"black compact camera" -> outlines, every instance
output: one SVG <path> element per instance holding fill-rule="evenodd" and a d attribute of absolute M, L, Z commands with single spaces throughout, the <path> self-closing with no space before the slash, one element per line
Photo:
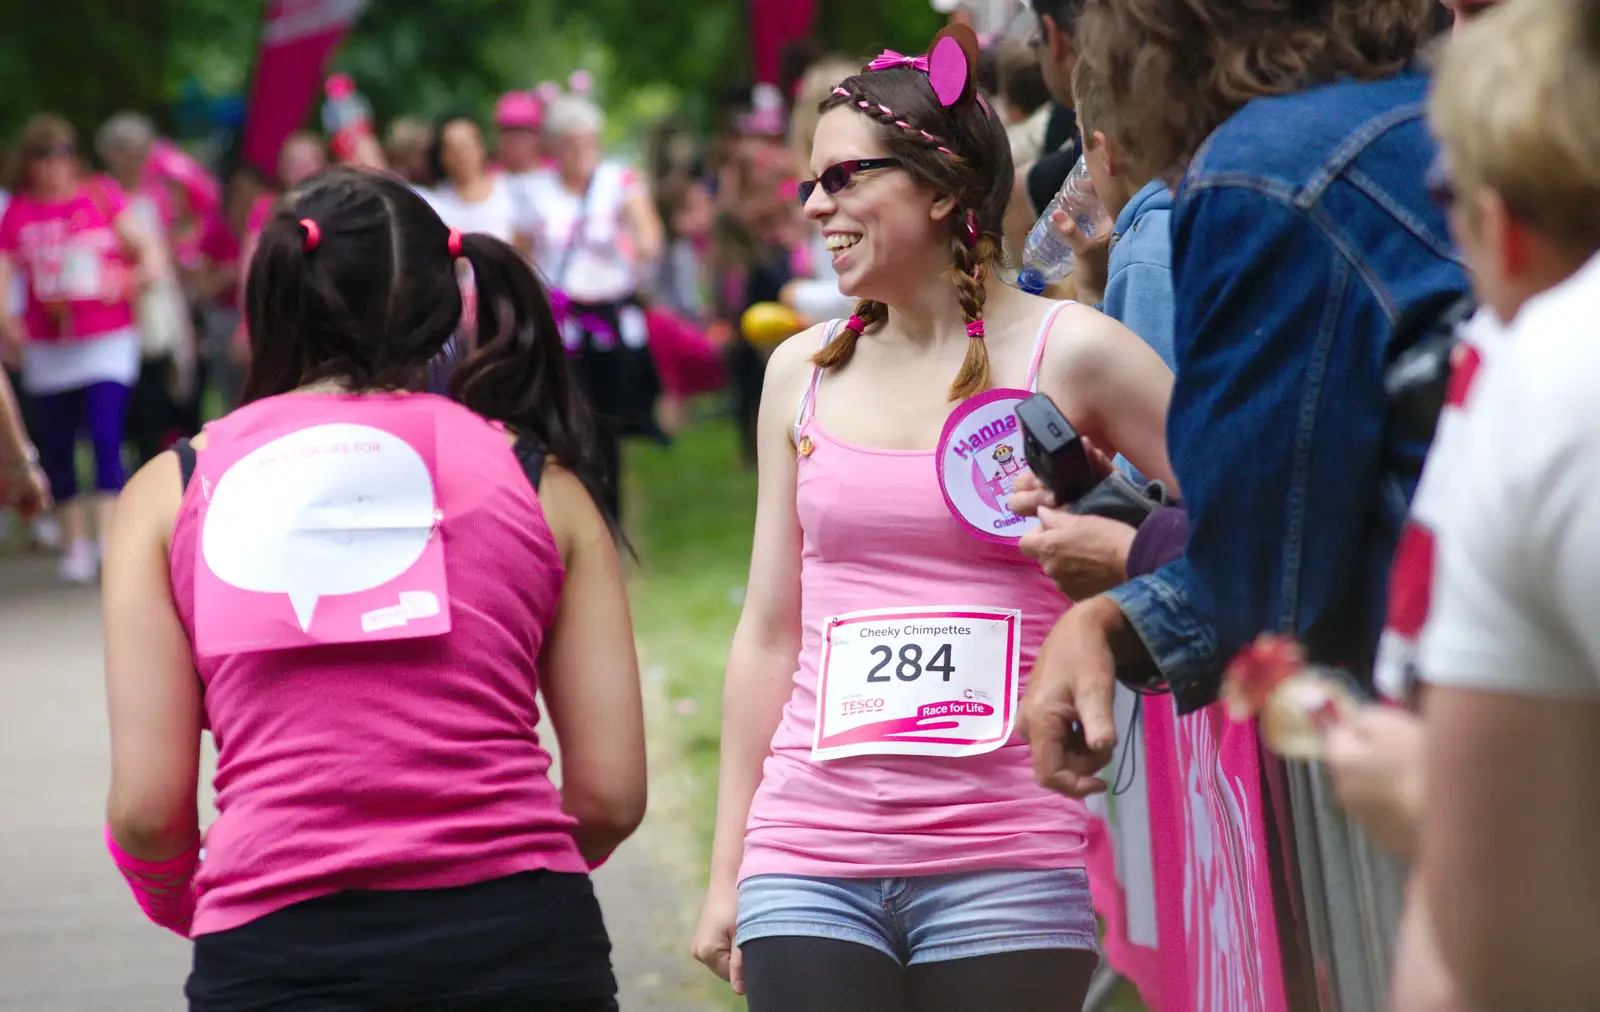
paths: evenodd
<path fill-rule="evenodd" d="M 1074 514 L 1103 516 L 1138 528 L 1151 513 L 1175 503 L 1160 482 L 1153 481 L 1141 487 L 1119 471 L 1103 476 L 1095 472 L 1081 437 L 1050 398 L 1043 394 L 1035 394 L 1018 406 L 1016 417 L 1023 434 L 1026 458 L 1030 468 L 1060 504 Z"/>
<path fill-rule="evenodd" d="M 1080 435 L 1048 396 L 1037 393 L 1017 406 L 1016 417 L 1024 438 L 1025 454 L 1029 467 L 1055 496 L 1056 502 L 1065 506 L 1077 502 L 1090 492 L 1100 481 L 1092 466 Z"/>

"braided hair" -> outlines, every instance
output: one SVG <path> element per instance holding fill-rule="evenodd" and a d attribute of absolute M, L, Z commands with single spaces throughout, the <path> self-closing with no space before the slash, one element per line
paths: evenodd
<path fill-rule="evenodd" d="M 847 107 L 877 122 L 886 151 L 915 179 L 956 200 L 959 208 L 951 217 L 949 278 L 956 288 L 969 336 L 965 359 L 950 389 L 951 400 L 963 400 L 989 388 L 990 362 L 984 339 L 983 316 L 988 275 L 1000 263 L 1002 223 L 1014 183 L 1014 167 L 1004 126 L 986 99 L 976 92 L 976 40 L 958 36 L 968 57 L 969 83 L 961 98 L 948 108 L 941 103 L 926 72 L 910 66 L 865 71 L 843 81 L 819 107 L 822 113 Z M 847 364 L 862 333 L 888 318 L 885 303 L 861 299 L 846 326 L 812 358 L 815 365 L 825 369 Z"/>

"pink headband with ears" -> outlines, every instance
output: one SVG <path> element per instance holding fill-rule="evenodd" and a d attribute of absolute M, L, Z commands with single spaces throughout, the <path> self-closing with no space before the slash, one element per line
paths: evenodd
<path fill-rule="evenodd" d="M 967 55 L 959 42 L 949 34 L 938 37 L 929 53 L 925 56 L 909 57 L 891 50 L 885 50 L 866 67 L 867 72 L 871 72 L 904 67 L 918 70 L 926 74 L 934 91 L 942 106 L 948 108 L 959 102 L 967 90 L 969 69 Z"/>

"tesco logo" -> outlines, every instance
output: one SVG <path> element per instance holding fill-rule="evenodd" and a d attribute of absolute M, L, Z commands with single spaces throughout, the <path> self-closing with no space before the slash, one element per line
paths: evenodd
<path fill-rule="evenodd" d="M 847 700 L 842 703 L 842 712 L 844 716 L 875 713 L 880 712 L 884 709 L 885 703 L 882 698 L 873 698 L 871 699 L 863 699 Z"/>

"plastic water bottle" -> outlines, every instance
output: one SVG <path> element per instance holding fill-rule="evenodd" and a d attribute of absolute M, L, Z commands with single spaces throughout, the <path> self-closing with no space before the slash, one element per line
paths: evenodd
<path fill-rule="evenodd" d="M 1084 158 L 1080 157 L 1060 189 L 1043 212 L 1027 238 L 1022 255 L 1022 267 L 1018 277 L 1018 287 L 1031 294 L 1040 294 L 1050 285 L 1062 279 L 1072 272 L 1075 262 L 1073 250 L 1052 225 L 1055 211 L 1063 210 L 1071 217 L 1083 235 L 1093 237 L 1097 229 L 1097 222 L 1105 213 L 1099 199 L 1094 193 Z"/>
<path fill-rule="evenodd" d="M 342 160 L 352 158 L 361 139 L 374 133 L 371 107 L 356 89 L 353 80 L 346 74 L 337 74 L 328 78 L 325 87 L 327 99 L 323 106 L 321 115 L 325 134 L 329 137 L 331 149 L 336 157 Z"/>

